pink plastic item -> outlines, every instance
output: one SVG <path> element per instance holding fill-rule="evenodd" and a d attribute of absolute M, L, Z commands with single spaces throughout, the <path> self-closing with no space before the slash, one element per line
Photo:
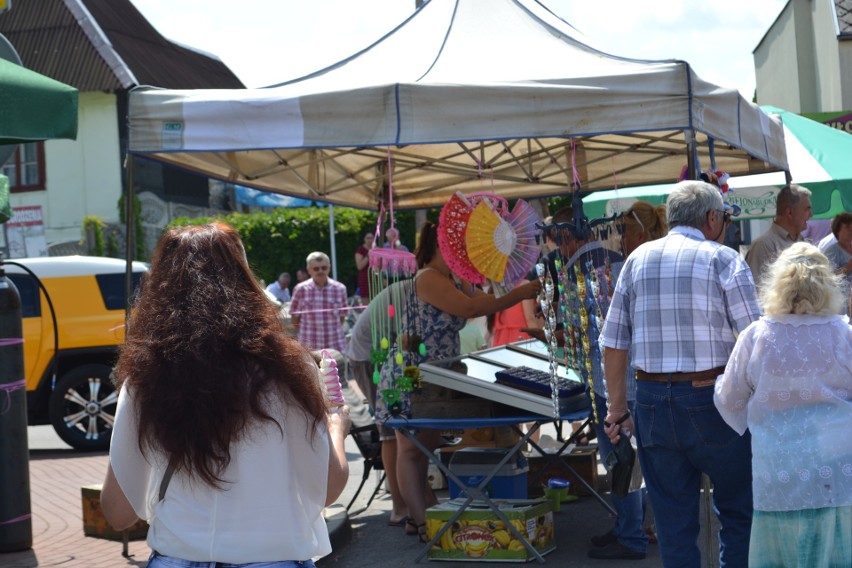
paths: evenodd
<path fill-rule="evenodd" d="M 326 349 L 321 351 L 322 358 L 319 366 L 328 399 L 332 404 L 340 406 L 345 404 L 342 392 L 336 361 Z"/>

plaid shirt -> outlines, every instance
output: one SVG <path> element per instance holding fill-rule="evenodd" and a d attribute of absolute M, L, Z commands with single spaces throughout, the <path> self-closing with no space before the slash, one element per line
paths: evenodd
<path fill-rule="evenodd" d="M 642 245 L 629 256 L 622 269 L 601 335 L 601 343 L 607 347 L 631 351 L 631 366 L 648 372 L 657 373 L 702 371 L 726 365 L 736 340 L 736 335 L 761 316 L 750 268 L 736 251 L 705 239 L 701 232 L 693 228 L 677 226 L 667 236 Z"/>
<path fill-rule="evenodd" d="M 345 285 L 329 278 L 326 286 L 322 288 L 318 287 L 312 278 L 299 284 L 294 288 L 289 312 L 300 316 L 298 338 L 301 343 L 308 348 L 314 350 L 331 348 L 343 352 L 345 348 L 345 340 L 341 319 L 346 312 L 338 309 L 347 307 L 347 291 Z"/>

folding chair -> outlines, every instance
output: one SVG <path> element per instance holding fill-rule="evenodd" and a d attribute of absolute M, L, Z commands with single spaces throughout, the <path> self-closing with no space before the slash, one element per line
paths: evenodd
<path fill-rule="evenodd" d="M 351 514 L 353 516 L 359 514 L 368 508 L 382 487 L 386 477 L 381 454 L 381 442 L 378 427 L 373 423 L 367 425 L 351 429 L 350 433 L 363 457 L 363 475 L 359 486 L 346 508 L 348 513 L 368 479 L 372 470 L 381 471 L 382 475 L 365 506 Z"/>

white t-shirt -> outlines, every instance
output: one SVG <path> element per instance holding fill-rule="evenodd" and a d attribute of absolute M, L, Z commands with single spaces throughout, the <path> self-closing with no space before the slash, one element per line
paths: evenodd
<path fill-rule="evenodd" d="M 159 501 L 159 487 L 166 468 L 166 457 L 161 453 L 148 454 L 151 464 L 142 456 L 137 443 L 137 412 L 127 388 L 122 388 L 119 395 L 110 452 L 110 461 L 119 484 L 138 516 L 149 523 L 148 545 L 161 554 L 192 561 L 215 561 L 239 564 L 243 563 L 314 559 L 329 554 L 331 550 L 327 529 L 322 513 L 326 498 L 329 455 L 329 441 L 326 427 L 321 423 L 314 438 L 310 439 L 310 424 L 301 412 L 289 409 L 281 402 L 270 403 L 270 413 L 282 424 L 283 437 L 276 424 L 260 420 L 250 438 L 234 445 L 231 451 L 231 462 L 222 477 L 229 482 L 221 491 L 196 480 L 191 484 L 186 476 L 175 472 L 163 501 Z"/>
<path fill-rule="evenodd" d="M 829 234 L 822 238 L 817 245 L 819 250 L 824 253 L 827 249 L 829 247 L 833 244 L 837 242 L 836 238 L 833 233 L 829 233 Z"/>
<path fill-rule="evenodd" d="M 349 341 L 344 353 L 350 361 L 370 361 L 373 336 L 372 322 L 375 318 L 378 329 L 374 332 L 380 336 L 386 334 L 390 346 L 394 343 L 396 336 L 397 320 L 388 317 L 388 305 L 392 304 L 395 308 L 394 313 L 402 318 L 408 302 L 412 279 L 395 282 L 388 286 L 372 299 L 366 309 L 359 315 L 355 324 L 351 331 Z"/>

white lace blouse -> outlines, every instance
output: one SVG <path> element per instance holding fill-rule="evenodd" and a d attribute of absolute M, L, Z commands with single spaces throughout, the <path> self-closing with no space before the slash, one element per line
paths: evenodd
<path fill-rule="evenodd" d="M 725 421 L 741 435 L 748 427 L 752 436 L 754 509 L 764 511 L 787 511 L 852 505 L 852 329 L 846 316 L 816 316 L 787 315 L 773 317 L 765 316 L 745 329 L 738 339 L 723 376 L 716 384 L 715 403 Z"/>

